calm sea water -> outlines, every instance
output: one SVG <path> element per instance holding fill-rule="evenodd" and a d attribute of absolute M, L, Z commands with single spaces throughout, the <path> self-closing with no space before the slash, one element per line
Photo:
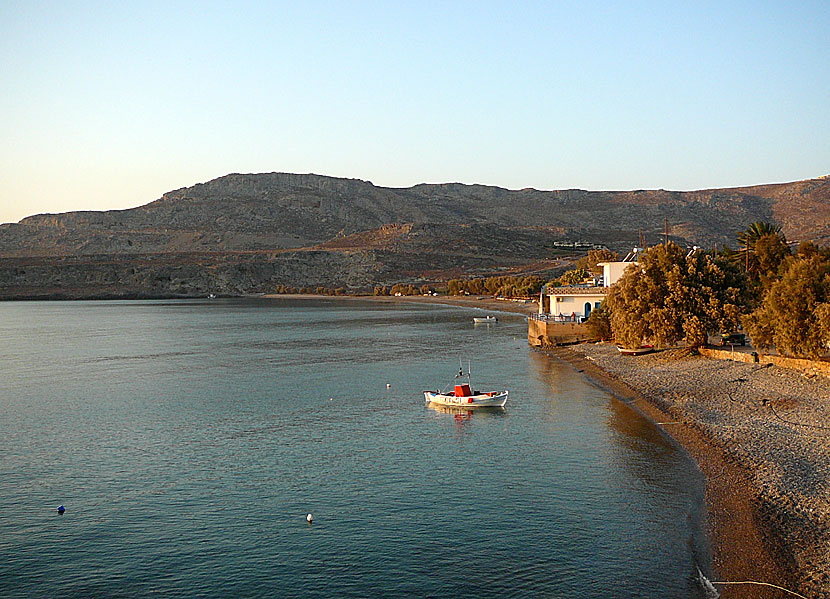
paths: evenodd
<path fill-rule="evenodd" d="M 525 319 L 504 314 L 497 325 L 472 325 L 472 309 L 330 300 L 262 300 L 0 303 L 0 595 L 7 597 L 700 597 L 693 579 L 695 560 L 706 566 L 711 558 L 702 530 L 703 480 L 692 461 L 638 415 L 561 364 L 527 347 Z M 424 406 L 422 390 L 443 387 L 457 370 L 459 357 L 470 361 L 479 386 L 510 389 L 505 411 L 446 413 Z"/>

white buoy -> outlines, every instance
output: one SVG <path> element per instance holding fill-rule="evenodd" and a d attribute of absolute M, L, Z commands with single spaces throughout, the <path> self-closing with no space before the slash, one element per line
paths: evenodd
<path fill-rule="evenodd" d="M 330 401 L 333 401 L 333 397 L 330 397 Z"/>
<path fill-rule="evenodd" d="M 313 521 L 313 517 L 311 513 L 309 513 L 306 519 L 309 524 L 311 524 Z"/>
<path fill-rule="evenodd" d="M 391 384 L 387 383 L 386 386 L 387 389 L 391 388 Z"/>

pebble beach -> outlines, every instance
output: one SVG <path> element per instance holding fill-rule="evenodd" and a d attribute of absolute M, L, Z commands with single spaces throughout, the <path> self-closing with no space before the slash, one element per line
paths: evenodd
<path fill-rule="evenodd" d="M 715 552 L 714 577 L 723 582 L 754 581 L 774 584 L 808 597 L 830 598 L 830 378 L 775 366 L 711 359 L 679 349 L 638 356 L 621 356 L 613 344 L 599 343 L 557 348 L 550 351 L 652 419 L 691 453 L 707 477 L 708 522 Z M 722 597 L 777 597 L 796 596 L 763 584 L 720 585 Z"/>

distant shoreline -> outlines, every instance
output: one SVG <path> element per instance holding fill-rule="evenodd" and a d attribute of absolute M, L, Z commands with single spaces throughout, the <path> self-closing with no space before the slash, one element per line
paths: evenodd
<path fill-rule="evenodd" d="M 332 296 L 312 294 L 268 294 L 256 297 L 296 299 L 321 299 L 366 300 L 393 303 L 419 303 L 435 305 L 445 305 L 469 308 L 480 308 L 489 312 L 500 312 L 527 315 L 538 313 L 538 302 L 522 303 L 509 300 L 497 300 L 489 296 L 424 296 L 420 295 L 404 296 L 376 296 L 372 295 L 352 296 Z"/>
<path fill-rule="evenodd" d="M 318 300 L 323 299 L 334 299 L 350 301 L 374 301 L 394 303 L 408 302 L 484 309 L 488 311 L 530 315 L 538 312 L 538 302 L 522 303 L 506 300 L 497 300 L 487 296 L 422 296 L 418 295 L 408 296 L 341 295 L 305 294 L 242 294 L 238 295 L 220 295 L 213 299 L 250 299 L 254 298 Z M 0 297 L 0 302 L 65 301 L 138 301 L 163 300 L 207 300 L 212 298 L 204 295 L 148 294 L 147 295 L 129 294 L 93 294 L 86 296 L 77 296 L 57 292 L 14 297 Z"/>

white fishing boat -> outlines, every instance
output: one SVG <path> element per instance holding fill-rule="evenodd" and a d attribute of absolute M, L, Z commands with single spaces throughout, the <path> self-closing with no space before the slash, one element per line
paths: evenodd
<path fill-rule="evenodd" d="M 653 352 L 654 348 L 650 345 L 645 345 L 638 348 L 629 349 L 631 348 L 625 348 L 621 346 L 617 346 L 619 353 L 623 355 L 636 356 L 648 354 Z"/>
<path fill-rule="evenodd" d="M 473 319 L 474 323 L 480 324 L 481 323 L 493 323 L 498 322 L 497 317 L 490 315 L 482 317 L 474 317 Z"/>
<path fill-rule="evenodd" d="M 471 379 L 469 364 L 468 370 L 465 374 L 462 367 L 444 391 L 424 391 L 425 400 L 427 404 L 431 403 L 448 406 L 457 406 L 467 408 L 492 407 L 504 407 L 508 397 L 508 390 L 498 391 L 484 391 L 474 390 Z M 452 385 L 453 390 L 447 390 Z"/>

